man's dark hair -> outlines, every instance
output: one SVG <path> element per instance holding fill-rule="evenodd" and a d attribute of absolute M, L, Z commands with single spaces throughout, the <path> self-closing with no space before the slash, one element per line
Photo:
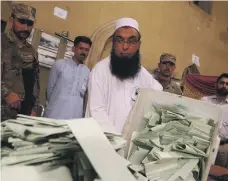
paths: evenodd
<path fill-rule="evenodd" d="M 224 73 L 220 75 L 217 79 L 217 83 L 223 78 L 228 78 L 228 73 Z"/>
<path fill-rule="evenodd" d="M 85 43 L 90 45 L 91 48 L 92 43 L 91 39 L 89 37 L 83 36 L 77 36 L 74 41 L 74 46 L 76 46 L 81 42 Z"/>

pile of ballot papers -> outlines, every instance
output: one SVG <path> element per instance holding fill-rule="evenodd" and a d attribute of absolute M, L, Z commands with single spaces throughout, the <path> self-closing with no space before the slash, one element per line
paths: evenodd
<path fill-rule="evenodd" d="M 215 126 L 215 122 L 213 120 L 195 115 L 191 115 L 189 112 L 185 112 L 176 106 L 171 106 L 167 107 L 159 105 L 153 105 L 149 111 L 144 113 L 143 119 L 141 122 L 141 129 L 133 132 L 128 154 L 128 159 L 131 163 L 128 167 L 133 171 L 138 180 L 161 181 L 190 181 L 201 180 L 200 175 L 205 166 L 205 161 L 209 155 L 208 154 Z"/>
<path fill-rule="evenodd" d="M 45 164 L 51 168 L 63 165 L 72 165 L 71 169 L 78 173 L 72 172 L 74 179 L 74 174 L 89 175 L 88 170 L 92 170 L 96 175 L 87 179 L 92 181 L 95 178 L 102 181 L 106 180 L 113 181 L 120 180 L 137 181 L 194 181 L 201 180 L 202 172 L 204 172 L 206 161 L 209 156 L 209 152 L 216 124 L 214 120 L 185 111 L 177 106 L 163 106 L 158 104 L 154 105 L 144 113 L 143 119 L 139 121 L 140 123 L 139 129 L 134 130 L 131 137 L 129 149 L 126 149 L 126 141 L 119 135 L 109 132 L 103 132 L 95 120 L 87 123 L 83 120 L 78 120 L 81 124 L 76 125 L 69 121 L 49 119 L 45 118 L 20 115 L 15 119 L 11 119 L 1 123 L 1 137 L 2 145 L 1 154 L 2 158 L 1 163 L 2 166 L 18 165 L 30 165 Z M 127 157 L 124 159 L 125 154 L 123 150 L 127 151 Z"/>
<path fill-rule="evenodd" d="M 66 165 L 71 165 L 74 173 L 81 175 L 89 170 L 94 170 L 88 159 L 77 140 L 73 134 L 66 121 L 62 120 L 47 119 L 47 118 L 18 115 L 17 119 L 12 119 L 5 121 L 1 123 L 1 140 L 2 144 L 1 155 L 2 158 L 1 163 L 2 166 L 19 165 L 36 165 L 45 164 L 50 169 L 55 168 L 59 166 Z M 113 147 L 113 150 L 120 151 L 125 144 L 127 142 L 119 136 L 114 135 L 110 133 L 105 133 L 106 138 L 107 138 Z"/>
<path fill-rule="evenodd" d="M 13 120 L 8 120 L 2 123 L 1 124 L 1 139 L 3 143 L 1 151 L 2 160 L 1 165 L 8 165 L 21 164 L 28 165 L 42 163 L 49 161 L 53 161 L 61 163 L 67 163 L 72 161 L 71 156 L 74 156 L 74 152 L 81 149 L 80 148 L 70 131 L 67 127 L 65 123 L 61 121 L 49 120 L 42 120 L 32 119 L 28 117 L 20 115 L 17 119 Z"/>

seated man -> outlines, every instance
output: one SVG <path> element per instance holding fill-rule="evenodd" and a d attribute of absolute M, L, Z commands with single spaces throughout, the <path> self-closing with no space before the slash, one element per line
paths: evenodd
<path fill-rule="evenodd" d="M 216 160 L 215 164 L 220 166 L 223 167 L 228 168 L 228 73 L 223 73 L 217 78 L 216 89 L 216 95 L 210 96 L 205 97 L 201 98 L 202 101 L 209 102 L 213 104 L 220 105 L 224 111 L 223 112 L 223 121 L 221 125 L 220 132 L 221 142 Z"/>

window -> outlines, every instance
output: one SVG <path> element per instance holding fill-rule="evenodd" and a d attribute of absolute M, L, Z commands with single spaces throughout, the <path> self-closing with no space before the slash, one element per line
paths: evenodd
<path fill-rule="evenodd" d="M 194 4 L 204 11 L 205 12 L 209 14 L 213 13 L 212 12 L 212 3 L 214 2 L 210 1 L 193 1 L 193 5 Z"/>

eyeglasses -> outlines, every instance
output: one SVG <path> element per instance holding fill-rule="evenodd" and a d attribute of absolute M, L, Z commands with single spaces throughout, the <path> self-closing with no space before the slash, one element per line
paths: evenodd
<path fill-rule="evenodd" d="M 228 82 L 222 81 L 219 82 L 220 85 L 224 85 L 228 86 Z"/>
<path fill-rule="evenodd" d="M 116 43 L 120 45 L 124 45 L 125 43 L 129 45 L 136 45 L 138 42 L 138 40 L 134 39 L 125 40 L 118 38 L 116 38 L 115 40 L 115 44 Z"/>
<path fill-rule="evenodd" d="M 15 18 L 19 23 L 23 24 L 27 24 L 27 26 L 33 26 L 34 24 L 35 23 L 31 20 L 24 19 L 16 18 Z"/>

